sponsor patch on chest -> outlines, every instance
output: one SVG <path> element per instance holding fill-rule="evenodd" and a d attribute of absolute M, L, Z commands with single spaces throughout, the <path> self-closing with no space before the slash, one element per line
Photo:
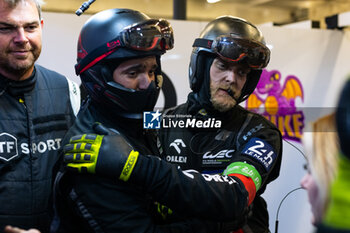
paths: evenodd
<path fill-rule="evenodd" d="M 30 145 L 26 142 L 19 142 L 16 137 L 8 133 L 0 133 L 0 161 L 8 162 L 17 157 L 21 154 L 25 154 L 27 155 L 31 153 L 34 154 L 40 153 L 41 154 L 47 153 L 49 151 L 57 151 L 61 146 L 61 138 L 52 139 L 48 139 L 31 143 Z"/>
<path fill-rule="evenodd" d="M 185 156 L 175 156 L 169 155 L 167 156 L 166 157 L 166 161 L 167 161 L 171 163 L 187 163 L 187 157 Z"/>

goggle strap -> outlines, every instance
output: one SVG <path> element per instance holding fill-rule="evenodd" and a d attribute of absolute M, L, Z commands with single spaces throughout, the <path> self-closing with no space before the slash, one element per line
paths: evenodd
<path fill-rule="evenodd" d="M 91 62 L 82 69 L 79 72 L 77 69 L 77 65 L 76 67 L 76 71 L 77 75 L 78 75 L 91 67 L 101 60 L 106 57 L 112 53 L 117 50 L 117 48 L 112 50 L 111 50 L 104 54 L 103 54 L 100 56 L 91 61 Z"/>
<path fill-rule="evenodd" d="M 197 38 L 197 40 L 196 38 L 192 46 L 193 47 L 201 47 L 209 49 L 211 49 L 213 42 L 213 40 L 210 40 L 201 38 Z"/>
<path fill-rule="evenodd" d="M 95 64 L 103 58 L 107 56 L 118 49 L 120 47 L 124 47 L 122 44 L 121 39 L 117 38 L 104 44 L 94 50 L 85 57 L 75 66 L 76 74 L 78 75 Z"/>

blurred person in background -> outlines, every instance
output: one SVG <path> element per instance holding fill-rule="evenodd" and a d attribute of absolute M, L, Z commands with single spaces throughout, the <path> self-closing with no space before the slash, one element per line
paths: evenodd
<path fill-rule="evenodd" d="M 350 79 L 348 79 L 343 88 L 338 103 L 336 115 L 336 123 L 339 139 L 340 149 L 337 175 L 330 189 L 330 201 L 323 220 L 318 228 L 317 233 L 350 233 L 350 159 Z"/>
<path fill-rule="evenodd" d="M 335 121 L 335 113 L 320 118 L 311 124 L 311 128 L 309 131 L 305 131 L 303 135 L 303 142 L 305 149 L 308 162 L 306 166 L 307 172 L 301 180 L 301 186 L 307 190 L 309 202 L 310 202 L 312 214 L 312 222 L 315 226 L 321 223 L 324 217 L 327 207 L 329 204 L 329 190 L 337 172 L 339 147 L 338 136 Z"/>

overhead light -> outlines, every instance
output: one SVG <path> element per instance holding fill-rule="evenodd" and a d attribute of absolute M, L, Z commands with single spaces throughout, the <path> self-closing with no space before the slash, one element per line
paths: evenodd
<path fill-rule="evenodd" d="M 222 0 L 207 0 L 208 3 L 215 3 L 220 1 Z"/>

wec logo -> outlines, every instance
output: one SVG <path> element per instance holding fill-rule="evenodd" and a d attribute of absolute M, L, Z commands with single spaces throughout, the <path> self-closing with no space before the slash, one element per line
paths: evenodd
<path fill-rule="evenodd" d="M 17 143 L 17 139 L 13 136 L 7 133 L 1 133 L 0 136 L 0 159 L 5 161 L 9 161 L 15 157 L 18 156 Z"/>
<path fill-rule="evenodd" d="M 233 154 L 235 150 L 222 150 L 215 154 L 211 154 L 211 152 L 207 152 L 203 155 L 203 159 L 217 159 L 228 158 L 232 158 L 232 154 Z"/>

